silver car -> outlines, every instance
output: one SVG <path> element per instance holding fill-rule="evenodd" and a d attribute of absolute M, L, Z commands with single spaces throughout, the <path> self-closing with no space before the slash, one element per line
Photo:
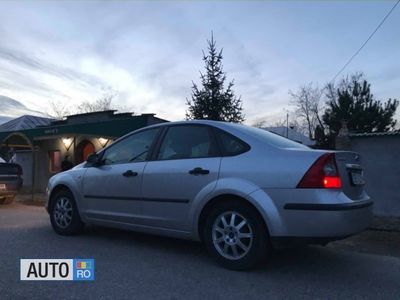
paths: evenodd
<path fill-rule="evenodd" d="M 69 235 L 81 232 L 85 224 L 93 224 L 168 236 L 203 241 L 212 256 L 224 266 L 234 269 L 246 269 L 256 266 L 267 257 L 271 247 L 292 242 L 301 242 L 322 244 L 354 234 L 366 228 L 372 217 L 372 202 L 364 190 L 363 173 L 358 153 L 348 152 L 315 150 L 263 130 L 242 125 L 211 121 L 189 121 L 168 123 L 147 127 L 130 133 L 98 153 L 91 155 L 86 162 L 68 171 L 56 175 L 49 180 L 47 208 L 53 228 L 58 234 Z"/>

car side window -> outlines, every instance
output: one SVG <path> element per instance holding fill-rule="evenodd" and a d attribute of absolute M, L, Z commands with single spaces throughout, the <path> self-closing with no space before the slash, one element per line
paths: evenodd
<path fill-rule="evenodd" d="M 214 157 L 218 155 L 218 150 L 213 139 L 211 130 L 206 126 L 171 126 L 168 130 L 164 138 L 157 156 L 158 160 L 184 159 L 193 158 Z"/>
<path fill-rule="evenodd" d="M 217 136 L 219 140 L 222 147 L 223 155 L 226 156 L 233 156 L 238 155 L 247 151 L 250 149 L 250 146 L 238 138 L 222 130 L 217 130 Z"/>
<path fill-rule="evenodd" d="M 106 149 L 103 155 L 102 159 L 105 165 L 119 164 L 123 163 L 134 162 L 140 162 L 145 161 L 151 146 L 156 136 L 159 131 L 159 128 L 156 128 L 143 131 L 132 135 L 120 141 Z"/>

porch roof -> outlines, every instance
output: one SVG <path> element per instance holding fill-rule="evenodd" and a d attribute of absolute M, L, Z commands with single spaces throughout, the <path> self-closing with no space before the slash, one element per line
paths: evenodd
<path fill-rule="evenodd" d="M 33 128 L 17 130 L 3 131 L 0 132 L 0 145 L 6 145 L 9 138 L 17 135 L 26 137 L 32 145 L 38 140 L 58 138 L 62 136 L 87 135 L 109 138 L 118 138 L 132 131 L 155 123 L 166 122 L 166 120 L 154 117 L 154 114 L 144 114 L 136 116 L 132 116 L 131 114 L 113 114 L 111 118 L 105 119 L 100 118 L 100 121 L 96 121 L 84 119 L 81 123 L 76 120 L 76 116 L 74 116 L 74 122 L 69 123 L 67 118 L 66 122 L 55 121 L 46 126 L 38 126 Z"/>

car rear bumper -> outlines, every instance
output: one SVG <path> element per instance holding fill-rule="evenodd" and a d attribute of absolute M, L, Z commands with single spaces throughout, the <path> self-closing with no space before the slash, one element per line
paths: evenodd
<path fill-rule="evenodd" d="M 312 203 L 288 203 L 284 205 L 284 209 L 287 210 L 304 210 L 308 211 L 312 210 L 317 211 L 338 211 L 355 210 L 364 208 L 369 207 L 373 205 L 373 201 L 369 200 L 365 200 L 361 201 L 356 201 L 348 203 L 321 204 L 317 203 L 318 204 Z"/>
<path fill-rule="evenodd" d="M 269 189 L 258 191 L 250 196 L 256 198 L 268 226 L 269 232 L 271 239 L 288 239 L 309 241 L 306 243 L 315 243 L 322 244 L 328 241 L 344 238 L 362 231 L 367 228 L 372 220 L 373 212 L 372 214 L 373 203 L 367 194 L 364 192 L 358 200 L 352 200 L 340 190 L 310 189 Z"/>
<path fill-rule="evenodd" d="M 15 181 L 0 181 L 0 184 L 4 184 L 5 185 L 5 189 L 0 189 L 0 197 L 11 196 L 17 194 L 17 193 L 20 189 L 22 186 L 22 179 L 18 179 Z"/>
<path fill-rule="evenodd" d="M 372 212 L 373 202 L 370 200 L 362 200 L 349 203 L 322 204 L 300 203 L 288 203 L 284 205 L 284 210 L 288 211 L 287 216 L 287 222 L 288 230 L 293 234 L 286 236 L 277 236 L 271 237 L 272 244 L 277 247 L 298 245 L 303 244 L 317 244 L 324 245 L 331 241 L 340 240 L 363 231 L 370 223 L 372 219 Z"/>
<path fill-rule="evenodd" d="M 285 219 L 285 224 L 287 235 L 279 237 L 281 238 L 303 240 L 308 243 L 314 243 L 323 244 L 333 240 L 341 239 L 360 232 L 367 228 L 372 219 L 372 212 L 373 202 L 370 200 L 362 200 L 349 203 L 319 204 L 298 203 L 294 204 L 289 203 L 284 206 L 284 211 L 282 215 Z"/>

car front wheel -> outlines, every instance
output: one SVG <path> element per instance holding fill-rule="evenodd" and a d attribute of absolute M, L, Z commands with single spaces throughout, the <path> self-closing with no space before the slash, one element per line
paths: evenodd
<path fill-rule="evenodd" d="M 58 192 L 51 201 L 51 204 L 49 212 L 50 214 L 50 219 L 52 226 L 56 233 L 63 235 L 73 235 L 82 232 L 84 225 L 81 219 L 73 196 L 71 192 L 66 190 Z"/>
<path fill-rule="evenodd" d="M 208 250 L 215 259 L 225 267 L 236 270 L 243 270 L 253 268 L 260 265 L 265 260 L 268 250 L 268 233 L 265 225 L 262 219 L 256 210 L 248 204 L 235 200 L 225 201 L 220 203 L 212 209 L 205 222 L 204 241 Z"/>

